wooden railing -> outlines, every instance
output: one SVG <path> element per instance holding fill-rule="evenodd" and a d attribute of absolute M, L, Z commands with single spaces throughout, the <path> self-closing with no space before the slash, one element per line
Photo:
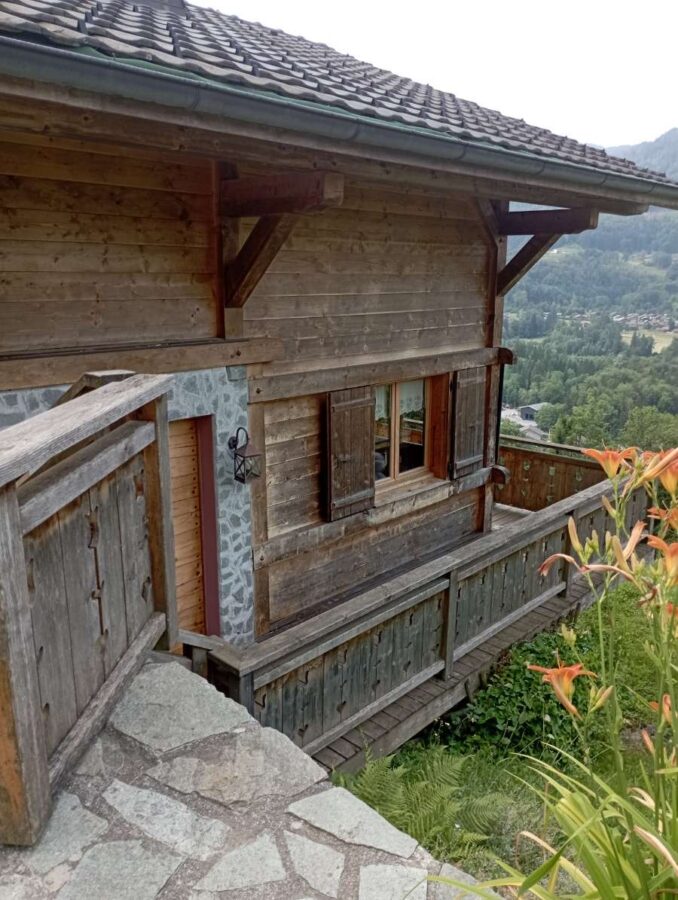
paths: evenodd
<path fill-rule="evenodd" d="M 177 640 L 172 531 L 169 516 L 169 471 L 166 397 L 170 376 L 137 376 L 99 388 L 0 433 L 0 843 L 30 844 L 37 838 L 49 813 L 51 793 L 92 736 L 101 728 L 119 693 L 140 666 L 146 650 L 162 639 L 167 647 Z"/>
<path fill-rule="evenodd" d="M 507 483 L 495 486 L 495 499 L 500 503 L 532 511 L 540 510 L 602 481 L 604 475 L 599 465 L 582 454 L 579 448 L 567 445 L 545 443 L 524 438 L 502 436 L 499 448 L 499 463 L 509 470 L 511 476 Z"/>
<path fill-rule="evenodd" d="M 570 514 L 578 520 L 581 534 L 604 533 L 607 523 L 601 501 L 610 489 L 608 483 L 596 485 L 493 534 L 479 537 L 465 546 L 417 568 L 255 646 L 240 650 L 215 639 L 180 633 L 188 656 L 222 691 L 247 706 L 262 723 L 278 728 L 309 753 L 314 753 L 432 676 L 451 677 L 456 661 L 496 633 L 548 599 L 567 590 L 569 574 L 563 565 L 554 567 L 545 579 L 538 574 L 537 567 L 551 553 L 570 550 L 567 523 Z M 630 517 L 642 514 L 644 496 L 637 495 Z"/>

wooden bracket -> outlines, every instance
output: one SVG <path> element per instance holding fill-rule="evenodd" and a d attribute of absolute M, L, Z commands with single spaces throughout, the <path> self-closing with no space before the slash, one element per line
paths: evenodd
<path fill-rule="evenodd" d="M 535 234 L 508 262 L 497 275 L 497 294 L 505 294 L 526 274 L 557 241 L 562 234 Z"/>
<path fill-rule="evenodd" d="M 573 234 L 596 228 L 598 224 L 598 211 L 587 208 L 570 208 L 568 209 L 536 210 L 509 212 L 505 212 L 496 216 L 497 230 L 499 235 L 532 235 Z"/>
<path fill-rule="evenodd" d="M 338 206 L 343 202 L 344 176 L 334 173 L 311 172 L 306 174 L 228 179 L 220 184 L 220 215 L 222 220 L 248 216 L 261 216 L 233 261 L 226 265 L 224 276 L 224 304 L 227 308 L 242 309 L 258 283 L 291 233 L 301 214 Z"/>
<path fill-rule="evenodd" d="M 225 306 L 232 308 L 242 308 L 296 224 L 297 217 L 293 215 L 271 215 L 260 218 L 234 260 L 226 267 L 224 275 Z"/>

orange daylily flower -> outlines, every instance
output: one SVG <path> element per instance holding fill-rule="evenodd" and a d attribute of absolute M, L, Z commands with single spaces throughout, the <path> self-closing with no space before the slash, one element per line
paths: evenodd
<path fill-rule="evenodd" d="M 664 559 L 664 564 L 669 580 L 669 585 L 674 586 L 678 585 L 678 542 L 669 543 L 654 535 L 649 537 L 647 542 L 649 546 L 660 551 Z"/>
<path fill-rule="evenodd" d="M 666 693 L 662 697 L 661 712 L 662 716 L 665 722 L 670 725 L 671 723 L 671 713 L 672 707 L 670 695 Z M 653 711 L 658 712 L 659 710 L 659 703 L 656 701 L 651 701 L 649 705 Z"/>
<path fill-rule="evenodd" d="M 678 447 L 671 450 L 656 454 L 637 483 L 637 487 L 658 477 L 661 478 L 665 471 L 669 470 L 673 473 L 673 466 L 678 463 Z M 669 484 L 673 484 L 673 475 L 669 475 Z M 674 491 L 678 488 L 678 484 L 674 484 Z"/>
<path fill-rule="evenodd" d="M 653 756 L 655 751 L 654 745 L 648 731 L 646 729 L 642 729 L 641 733 L 641 737 L 644 745 L 647 751 Z"/>
<path fill-rule="evenodd" d="M 665 488 L 674 499 L 678 496 L 678 458 L 665 467 L 659 475 L 659 479 L 664 488 Z"/>
<path fill-rule="evenodd" d="M 675 506 L 670 509 L 664 509 L 656 507 L 652 507 L 648 509 L 648 516 L 651 518 L 660 520 L 666 523 L 671 528 L 678 531 L 678 506 Z"/>
<path fill-rule="evenodd" d="M 595 673 L 585 670 L 582 663 L 565 666 L 561 665 L 559 660 L 559 667 L 549 668 L 536 665 L 528 664 L 527 669 L 543 674 L 543 682 L 551 685 L 558 700 L 571 715 L 580 718 L 580 713 L 571 701 L 574 691 L 574 680 L 580 676 L 597 677 Z"/>
<path fill-rule="evenodd" d="M 605 472 L 608 478 L 614 478 L 625 461 L 635 459 L 636 453 L 636 448 L 627 448 L 623 451 L 587 449 L 582 450 L 583 454 L 590 457 L 599 463 Z"/>

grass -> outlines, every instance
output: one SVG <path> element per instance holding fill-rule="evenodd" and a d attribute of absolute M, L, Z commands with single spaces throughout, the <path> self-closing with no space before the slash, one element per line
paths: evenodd
<path fill-rule="evenodd" d="M 651 329 L 639 329 L 638 334 L 642 336 L 648 336 L 653 338 L 654 342 L 653 352 L 658 353 L 670 346 L 677 332 L 669 332 Z M 630 344 L 634 331 L 622 331 L 622 339 L 626 344 Z"/>
<path fill-rule="evenodd" d="M 539 676 L 526 670 L 526 662 L 555 666 L 557 654 L 565 663 L 576 660 L 561 634 L 552 632 L 539 635 L 534 640 L 514 647 L 498 671 L 466 707 L 438 721 L 395 755 L 389 767 L 411 782 L 426 782 L 433 795 L 437 790 L 428 757 L 443 752 L 454 757 L 465 757 L 453 799 L 458 809 L 486 809 L 488 797 L 493 799 L 498 815 L 484 819 L 483 840 L 464 842 L 449 840 L 439 831 L 432 831 L 430 840 L 421 842 L 440 859 L 459 865 L 483 880 L 500 874 L 497 858 L 518 864 L 524 871 L 537 866 L 542 860 L 539 851 L 519 834 L 532 830 L 549 842 L 559 841 L 554 824 L 545 820 L 543 802 L 537 791 L 542 785 L 523 754 L 554 758 L 549 743 L 568 750 L 574 746 L 575 737 L 569 716 L 556 701 L 547 685 L 540 684 Z M 611 594 L 602 609 L 604 640 L 615 640 L 619 665 L 620 701 L 628 733 L 633 735 L 647 722 L 646 701 L 652 696 L 654 682 L 651 664 L 641 649 L 645 636 L 649 634 L 649 623 L 633 589 L 623 585 Z M 596 671 L 599 667 L 599 635 L 596 608 L 584 612 L 576 622 L 577 650 L 586 667 Z M 596 769 L 603 776 L 610 774 L 611 763 L 601 735 L 591 735 Z M 385 798 L 392 794 L 391 778 L 382 765 L 380 790 Z M 630 745 L 626 762 L 640 770 L 640 752 Z M 577 684 L 574 703 L 581 702 L 588 687 L 583 678 Z M 388 805 L 366 795 L 365 800 L 377 806 L 389 818 Z M 394 819 L 401 827 L 407 818 L 402 809 Z M 461 818 L 457 827 L 465 827 Z"/>

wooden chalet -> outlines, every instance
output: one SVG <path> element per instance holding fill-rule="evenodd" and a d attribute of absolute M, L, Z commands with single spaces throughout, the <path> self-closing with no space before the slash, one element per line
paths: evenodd
<path fill-rule="evenodd" d="M 586 528 L 603 522 L 599 476 L 575 451 L 514 442 L 497 447 L 502 371 L 513 360 L 501 337 L 503 296 L 563 235 L 595 227 L 600 213 L 635 215 L 654 205 L 678 208 L 678 184 L 627 162 L 298 38 L 176 0 L 0 0 L 0 427 L 0 570 L 0 714 L 0 813 L 11 803 L 17 825 L 0 828 L 0 839 L 30 842 L 44 817 L 45 797 L 88 730 L 82 726 L 106 688 L 134 669 L 130 656 L 162 639 L 167 649 L 182 645 L 197 669 L 329 766 L 356 767 L 368 742 L 379 753 L 396 746 L 471 691 L 503 646 L 557 618 L 581 600 L 581 591 L 557 568 L 542 582 L 535 570 L 545 554 L 566 547 L 566 517 L 574 512 Z M 39 771 L 26 794 L 25 748 Z M 509 259 L 507 237 L 527 238 Z M 94 597 L 97 615 L 80 612 Z"/>

